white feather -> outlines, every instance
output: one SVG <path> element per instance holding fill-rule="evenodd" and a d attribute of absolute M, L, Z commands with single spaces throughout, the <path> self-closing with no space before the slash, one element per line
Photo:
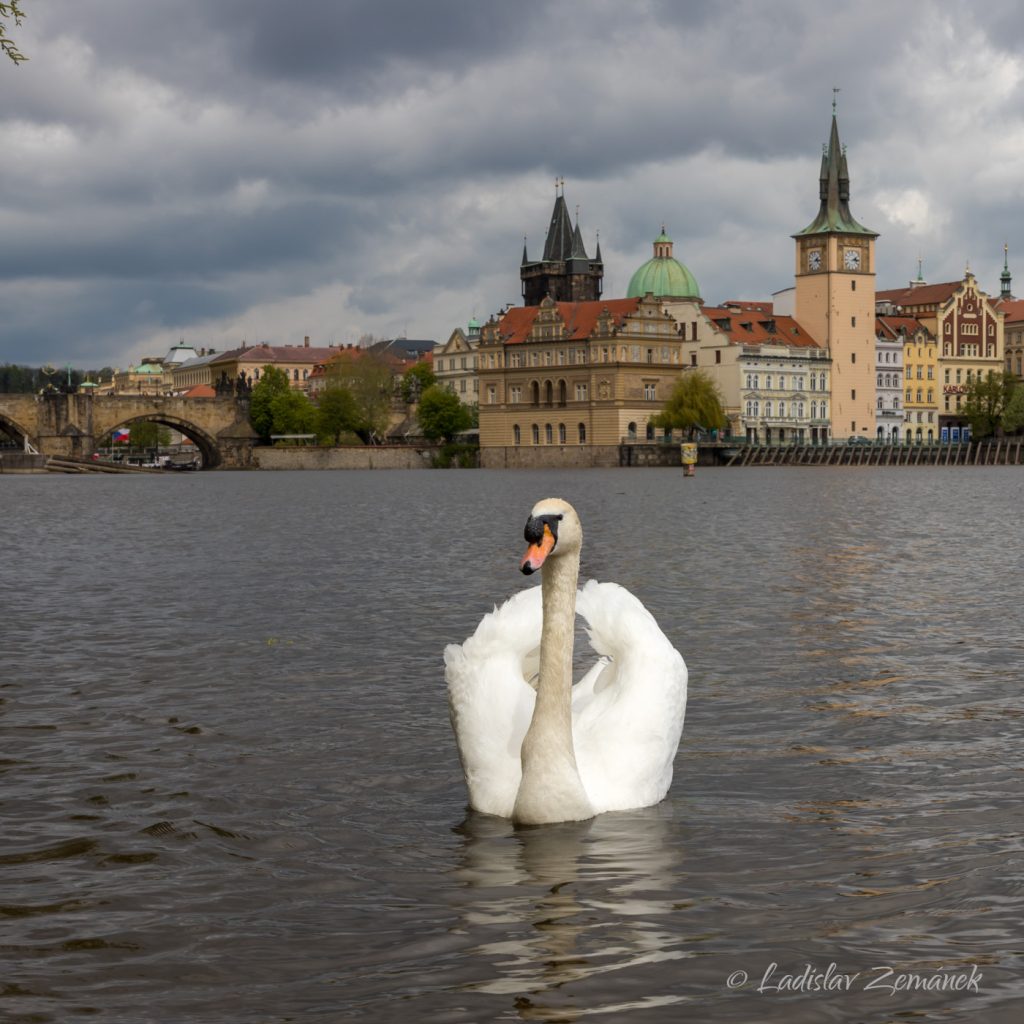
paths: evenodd
<path fill-rule="evenodd" d="M 577 611 L 586 623 L 590 644 L 599 658 L 572 690 L 572 736 L 579 776 L 596 813 L 649 806 L 663 799 L 671 785 L 673 762 L 682 732 L 687 694 L 687 671 L 683 660 L 640 601 L 618 584 L 589 581 L 577 595 Z M 461 645 L 449 645 L 444 653 L 450 712 L 468 788 L 470 806 L 481 812 L 511 817 L 522 775 L 520 749 L 533 713 L 536 695 L 530 681 L 535 679 L 542 624 L 541 586 L 519 592 L 483 619 L 474 634 Z"/>

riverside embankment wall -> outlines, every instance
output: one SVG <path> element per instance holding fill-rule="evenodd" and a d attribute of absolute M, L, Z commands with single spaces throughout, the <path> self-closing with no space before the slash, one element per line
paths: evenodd
<path fill-rule="evenodd" d="M 380 446 L 362 447 L 275 447 L 255 448 L 253 454 L 255 463 L 259 469 L 278 470 L 414 469 L 431 468 L 434 450 L 403 446 L 388 447 Z"/>

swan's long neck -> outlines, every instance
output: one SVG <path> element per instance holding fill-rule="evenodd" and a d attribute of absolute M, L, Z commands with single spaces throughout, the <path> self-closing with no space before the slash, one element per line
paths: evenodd
<path fill-rule="evenodd" d="M 579 776 L 573 747 L 571 697 L 573 644 L 579 556 L 577 552 L 549 559 L 544 567 L 542 582 L 543 622 L 540 653 L 540 672 L 534 713 L 521 750 L 522 778 L 513 813 L 514 820 L 525 825 L 587 819 L 594 813 Z"/>

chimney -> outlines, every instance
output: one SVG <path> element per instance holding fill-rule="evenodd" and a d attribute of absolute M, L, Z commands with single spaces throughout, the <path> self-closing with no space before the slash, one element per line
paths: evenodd
<path fill-rule="evenodd" d="M 310 340 L 309 336 L 304 336 L 304 347 L 309 349 L 310 345 Z"/>

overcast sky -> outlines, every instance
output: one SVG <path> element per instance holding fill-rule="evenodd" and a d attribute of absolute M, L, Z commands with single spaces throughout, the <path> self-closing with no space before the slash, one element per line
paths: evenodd
<path fill-rule="evenodd" d="M 246 342 L 345 344 L 365 334 L 443 339 L 457 326 L 521 300 L 518 269 L 525 234 L 532 257 L 541 253 L 559 175 L 590 252 L 600 231 L 607 297 L 620 297 L 663 222 L 708 302 L 763 298 L 793 283 L 793 235 L 816 216 L 821 147 L 828 134 L 835 85 L 842 142 L 847 146 L 854 216 L 878 233 L 878 288 L 902 286 L 915 275 L 920 252 L 927 281 L 957 280 L 968 262 L 984 288 L 997 293 L 1005 241 L 1018 292 L 1024 294 L 1024 16 L 1013 0 L 965 3 L 786 0 L 767 2 L 390 0 L 21 0 L 28 19 L 12 33 L 30 62 L 0 64 L 0 361 L 100 367 L 162 354 L 177 340 L 222 349 Z"/>

